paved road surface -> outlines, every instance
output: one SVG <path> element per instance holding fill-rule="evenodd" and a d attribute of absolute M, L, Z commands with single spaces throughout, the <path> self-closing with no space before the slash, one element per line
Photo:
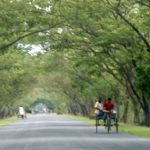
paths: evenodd
<path fill-rule="evenodd" d="M 68 119 L 62 116 L 53 115 L 49 114 L 39 114 L 35 115 L 28 116 L 28 118 L 24 120 L 20 120 L 4 128 L 0 128 L 0 150 L 150 150 L 150 140 L 142 139 L 143 138 L 138 138 L 121 133 L 117 134 L 115 133 L 107 134 L 104 129 L 100 129 L 98 134 L 95 133 L 95 128 L 84 123 L 74 120 Z"/>

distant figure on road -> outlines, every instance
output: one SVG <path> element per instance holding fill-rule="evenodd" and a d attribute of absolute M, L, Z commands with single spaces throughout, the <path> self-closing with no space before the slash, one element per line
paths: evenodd
<path fill-rule="evenodd" d="M 20 118 L 25 119 L 26 118 L 26 114 L 25 109 L 21 106 L 19 106 L 18 117 L 22 117 Z"/>

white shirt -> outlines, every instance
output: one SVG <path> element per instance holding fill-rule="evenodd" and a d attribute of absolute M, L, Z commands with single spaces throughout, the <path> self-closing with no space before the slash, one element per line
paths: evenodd
<path fill-rule="evenodd" d="M 25 115 L 25 111 L 23 107 L 19 107 L 19 114 L 21 115 Z"/>
<path fill-rule="evenodd" d="M 98 102 L 99 101 L 96 102 L 94 107 L 100 109 L 98 110 L 96 108 L 95 113 L 98 114 L 99 114 L 100 111 L 98 111 L 101 110 L 103 110 L 103 104 Z"/>

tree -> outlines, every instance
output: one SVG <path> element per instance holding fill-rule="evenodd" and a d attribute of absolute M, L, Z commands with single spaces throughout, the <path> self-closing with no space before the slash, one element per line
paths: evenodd
<path fill-rule="evenodd" d="M 90 67 L 94 64 L 98 66 L 99 70 L 104 71 L 110 74 L 125 87 L 135 107 L 135 113 L 137 113 L 140 106 L 145 114 L 145 124 L 148 125 L 150 124 L 149 109 L 149 103 L 148 99 L 145 99 L 145 92 L 140 89 L 136 87 L 137 79 L 137 71 L 136 69 L 138 61 L 137 57 L 145 55 L 146 51 L 149 52 L 149 31 L 147 27 L 149 21 L 147 17 L 150 13 L 145 8 L 140 9 L 140 7 L 133 1 L 124 2 L 120 1 L 103 1 L 99 2 L 95 1 L 83 1 L 82 0 L 75 2 L 71 1 L 66 3 L 62 6 L 63 17 L 67 20 L 66 26 L 62 27 L 63 31 L 59 36 L 57 35 L 58 42 L 52 48 L 57 49 L 64 47 L 64 49 L 73 50 L 79 55 L 84 59 L 86 57 L 90 62 Z M 143 24 L 147 21 L 147 25 Z"/>

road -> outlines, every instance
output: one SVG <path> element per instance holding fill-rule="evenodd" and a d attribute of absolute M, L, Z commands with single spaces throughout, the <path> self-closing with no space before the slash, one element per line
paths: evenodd
<path fill-rule="evenodd" d="M 128 134 L 121 133 L 117 134 L 112 132 L 113 133 L 107 134 L 103 128 L 100 128 L 98 134 L 95 133 L 95 128 L 92 126 L 86 124 L 79 121 L 69 119 L 62 116 L 55 115 L 49 114 L 37 114 L 35 115 L 30 115 L 26 120 L 21 120 L 21 119 L 14 123 L 10 125 L 0 129 L 0 150 L 150 150 L 150 140 L 127 135 Z"/>

